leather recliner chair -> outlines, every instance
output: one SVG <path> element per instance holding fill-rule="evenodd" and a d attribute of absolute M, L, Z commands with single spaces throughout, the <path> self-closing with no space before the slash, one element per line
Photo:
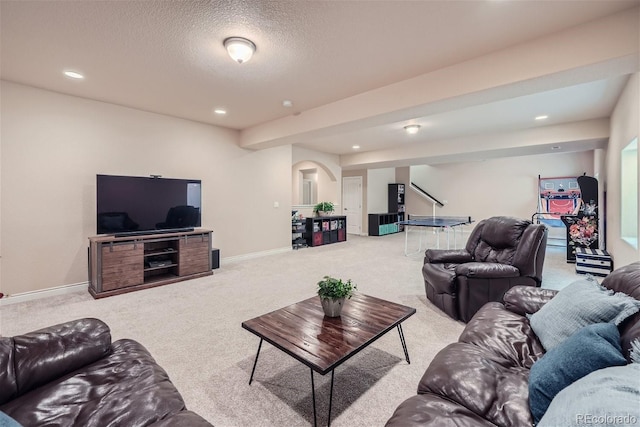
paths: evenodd
<path fill-rule="evenodd" d="M 426 249 L 422 272 L 424 277 L 426 294 L 429 300 L 452 318 L 466 322 L 487 302 L 500 301 L 506 291 L 516 285 L 541 286 L 543 264 L 546 250 L 547 230 L 543 224 L 534 224 L 530 221 L 511 217 L 493 217 L 479 222 L 470 234 L 465 249 Z"/>

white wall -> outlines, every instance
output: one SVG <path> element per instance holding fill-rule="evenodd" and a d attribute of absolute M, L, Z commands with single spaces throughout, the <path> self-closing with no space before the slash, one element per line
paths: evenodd
<path fill-rule="evenodd" d="M 222 258 L 290 247 L 291 148 L 286 146 L 260 151 L 239 148 L 237 131 L 56 93 L 2 81 L 1 86 L 1 209 L 0 246 L 2 267 L 0 281 L 2 293 L 14 294 L 87 281 L 87 238 L 96 233 L 95 174 L 146 175 L 157 174 L 167 177 L 202 179 L 202 227 L 214 230 L 213 244 L 220 249 Z M 280 208 L 274 208 L 274 202 L 279 202 Z"/>
<path fill-rule="evenodd" d="M 367 172 L 367 213 L 384 213 L 388 212 L 388 184 L 396 182 L 395 173 L 395 168 L 382 168 L 378 169 L 369 169 Z"/>
<path fill-rule="evenodd" d="M 611 253 L 616 267 L 618 267 L 640 260 L 640 250 L 633 247 L 621 238 L 620 224 L 621 212 L 621 176 L 620 171 L 621 151 L 631 140 L 639 135 L 640 125 L 640 73 L 635 73 L 628 82 L 611 116 L 611 130 L 609 144 L 607 152 L 607 176 L 606 180 L 607 196 L 607 249 Z M 636 219 L 640 225 L 640 218 Z M 640 181 L 640 175 L 636 178 Z M 638 159 L 640 163 L 640 153 Z"/>
<path fill-rule="evenodd" d="M 529 219 L 537 211 L 538 193 L 538 175 L 544 177 L 589 175 L 593 175 L 593 151 L 575 153 L 538 155 L 488 160 L 479 162 L 470 162 L 429 166 L 429 165 L 414 166 L 410 167 L 410 179 L 441 202 L 446 202 L 445 207 L 436 207 L 436 216 L 470 216 L 477 221 L 488 217 L 505 215 Z M 407 213 L 411 215 L 431 215 L 433 205 L 408 188 L 405 201 Z"/>

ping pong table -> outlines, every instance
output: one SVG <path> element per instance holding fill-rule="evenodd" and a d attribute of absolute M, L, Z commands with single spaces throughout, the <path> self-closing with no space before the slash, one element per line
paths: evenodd
<path fill-rule="evenodd" d="M 419 216 L 410 214 L 408 220 L 398 222 L 398 225 L 405 226 L 405 256 L 416 254 L 422 251 L 422 246 L 423 234 L 426 235 L 423 231 L 431 229 L 436 233 L 436 248 L 440 248 L 440 232 L 446 231 L 447 237 L 447 249 L 451 248 L 451 243 L 450 234 L 453 233 L 453 242 L 454 248 L 457 248 L 457 232 L 460 231 L 461 240 L 464 242 L 464 226 L 468 225 L 474 222 L 471 217 Z M 418 249 L 413 252 L 408 252 L 408 240 L 411 229 L 417 229 L 419 232 L 419 240 Z"/>

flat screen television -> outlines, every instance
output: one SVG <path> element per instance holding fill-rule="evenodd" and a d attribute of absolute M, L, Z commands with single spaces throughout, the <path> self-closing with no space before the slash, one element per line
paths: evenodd
<path fill-rule="evenodd" d="M 190 230 L 201 225 L 201 181 L 192 179 L 173 179 L 167 178 L 106 175 L 97 175 L 97 233 L 121 235 Z"/>

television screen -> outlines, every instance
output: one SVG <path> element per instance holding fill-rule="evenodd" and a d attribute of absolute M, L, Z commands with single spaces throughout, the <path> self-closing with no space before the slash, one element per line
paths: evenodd
<path fill-rule="evenodd" d="M 174 230 L 183 230 L 201 226 L 201 180 L 104 175 L 97 175 L 97 234 L 124 234 Z"/>

